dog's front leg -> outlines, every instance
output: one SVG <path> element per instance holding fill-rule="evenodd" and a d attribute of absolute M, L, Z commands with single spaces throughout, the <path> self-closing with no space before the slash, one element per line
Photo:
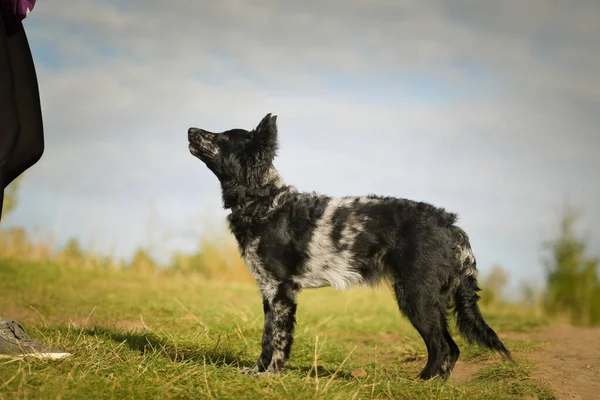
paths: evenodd
<path fill-rule="evenodd" d="M 272 322 L 272 337 L 271 342 L 272 356 L 266 372 L 270 374 L 275 374 L 281 371 L 290 355 L 291 349 L 293 342 L 293 337 L 296 321 L 295 317 L 297 308 L 296 299 L 299 289 L 294 283 L 285 282 L 280 284 L 274 297 L 270 303 L 270 307 Z"/>
<path fill-rule="evenodd" d="M 296 299 L 299 289 L 295 284 L 286 282 L 275 285 L 276 290 L 263 291 L 264 327 L 262 341 L 262 350 L 260 358 L 258 359 L 254 368 L 243 368 L 242 373 L 273 375 L 281 371 L 290 354 L 293 341 L 293 335 L 296 321 L 295 317 L 297 305 L 296 304 Z"/>
<path fill-rule="evenodd" d="M 261 354 L 259 358 L 256 363 L 256 366 L 259 372 L 264 372 L 268 367 L 271 361 L 273 354 L 272 340 L 273 332 L 273 319 L 270 302 L 263 294 L 264 327 L 263 329 L 262 344 L 262 349 Z"/>
<path fill-rule="evenodd" d="M 244 367 L 240 370 L 244 374 L 253 374 L 262 373 L 267 370 L 268 366 L 270 365 L 273 354 L 272 342 L 273 328 L 273 321 L 271 307 L 272 299 L 269 299 L 267 291 L 263 290 L 262 292 L 264 319 L 264 325 L 262 339 L 262 347 L 261 354 L 253 368 Z"/>

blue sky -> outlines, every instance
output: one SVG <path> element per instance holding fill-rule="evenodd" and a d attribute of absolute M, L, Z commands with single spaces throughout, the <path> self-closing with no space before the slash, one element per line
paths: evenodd
<path fill-rule="evenodd" d="M 3 226 L 22 225 L 54 235 L 59 244 L 73 236 L 97 250 L 127 257 L 137 246 L 153 244 L 156 257 L 164 259 L 175 249 L 194 250 L 208 220 L 215 226 L 223 222 L 218 181 L 187 150 L 186 130 L 191 125 L 217 131 L 235 127 L 252 129 L 268 111 L 278 115 L 281 149 L 276 165 L 286 181 L 301 188 L 336 195 L 377 193 L 427 201 L 459 213 L 462 225 L 469 233 L 483 274 L 496 262 L 509 270 L 514 287 L 522 279 L 541 286 L 542 269 L 540 261 L 542 242 L 555 234 L 565 199 L 582 209 L 581 232 L 589 234 L 592 253 L 600 254 L 600 162 L 597 155 L 600 148 L 600 26 L 600 4 L 594 1 L 566 2 L 530 2 L 535 11 L 524 13 L 519 2 L 511 0 L 495 4 L 462 0 L 449 3 L 434 0 L 392 1 L 327 0 L 294 3 L 276 0 L 200 2 L 177 0 L 170 2 L 144 1 L 119 2 L 59 0 L 39 3 L 25 22 L 38 71 L 47 142 L 44 158 L 25 175 L 18 207 Z"/>

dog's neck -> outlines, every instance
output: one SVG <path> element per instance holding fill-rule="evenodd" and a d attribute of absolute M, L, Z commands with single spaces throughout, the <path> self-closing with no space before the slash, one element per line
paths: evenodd
<path fill-rule="evenodd" d="M 284 182 L 277 170 L 273 166 L 262 178 L 257 185 L 250 185 L 236 181 L 221 182 L 223 203 L 225 209 L 230 209 L 233 214 L 252 214 L 260 208 L 264 212 L 263 208 L 271 208 L 281 193 L 287 190 L 288 186 Z"/>
<path fill-rule="evenodd" d="M 271 168 L 265 176 L 263 181 L 265 186 L 269 186 L 275 189 L 280 189 L 285 186 L 284 182 L 279 173 L 275 168 L 276 167 L 271 167 Z"/>
<path fill-rule="evenodd" d="M 244 252 L 250 238 L 253 237 L 273 211 L 278 209 L 282 203 L 282 197 L 289 193 L 296 192 L 295 188 L 285 184 L 275 169 L 273 168 L 263 178 L 260 185 L 251 187 L 247 185 L 231 182 L 222 182 L 222 188 L 223 202 L 225 209 L 230 209 L 231 211 L 227 218 L 231 232 L 233 233 L 237 240 L 241 250 Z"/>

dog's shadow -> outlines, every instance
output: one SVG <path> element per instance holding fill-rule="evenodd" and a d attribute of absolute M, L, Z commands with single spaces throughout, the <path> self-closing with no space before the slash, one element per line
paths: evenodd
<path fill-rule="evenodd" d="M 99 326 L 83 329 L 82 334 L 95 337 L 108 339 L 119 343 L 123 343 L 132 350 L 139 351 L 142 355 L 155 354 L 165 357 L 174 362 L 192 362 L 202 364 L 210 364 L 218 366 L 234 366 L 238 367 L 251 366 L 253 361 L 241 357 L 245 347 L 241 350 L 237 350 L 229 348 L 220 345 L 221 341 L 219 339 L 214 346 L 206 346 L 180 345 L 159 336 L 151 332 L 124 331 L 113 328 Z"/>
<path fill-rule="evenodd" d="M 334 371 L 328 369 L 324 367 L 319 365 L 316 369 L 317 377 L 320 379 L 336 379 L 348 381 L 355 379 L 350 372 L 346 372 L 342 370 Z M 301 376 L 307 376 L 313 379 L 315 378 L 315 370 L 314 366 L 301 366 L 295 370 L 299 371 Z"/>
<path fill-rule="evenodd" d="M 120 344 L 122 343 L 132 350 L 137 351 L 144 355 L 155 354 L 167 358 L 173 362 L 188 362 L 197 363 L 201 365 L 205 363 L 215 366 L 240 368 L 253 366 L 256 360 L 243 357 L 246 346 L 240 350 L 231 348 L 222 344 L 228 342 L 229 338 L 217 340 L 214 345 L 205 347 L 188 345 L 180 345 L 160 337 L 153 332 L 143 331 L 125 331 L 110 327 L 100 326 L 96 326 L 83 329 L 82 334 L 93 337 L 108 339 Z M 350 380 L 354 378 L 349 373 L 342 371 L 331 371 L 319 365 L 316 370 L 318 378 L 332 378 L 344 380 Z M 303 376 L 315 376 L 315 370 L 313 366 L 300 366 L 294 367 L 292 362 L 287 371 L 297 371 Z"/>

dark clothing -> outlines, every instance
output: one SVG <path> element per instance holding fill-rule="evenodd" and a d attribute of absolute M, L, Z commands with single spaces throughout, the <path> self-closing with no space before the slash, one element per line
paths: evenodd
<path fill-rule="evenodd" d="M 2 17 L 5 29 L 9 34 L 14 34 L 19 30 L 21 21 L 26 18 L 33 9 L 37 0 L 0 0 L 0 14 Z"/>
<path fill-rule="evenodd" d="M 16 23 L 16 28 L 8 33 L 4 24 L 4 20 L 14 19 L 15 15 L 8 17 L 4 15 L 6 0 L 1 0 L 3 6 L 0 10 L 1 15 L 0 22 L 0 217 L 4 189 L 16 178 L 40 159 L 44 149 L 44 137 L 41 108 L 37 78 L 34 63 L 26 35 L 20 20 Z M 9 3 L 19 4 L 19 1 Z"/>

